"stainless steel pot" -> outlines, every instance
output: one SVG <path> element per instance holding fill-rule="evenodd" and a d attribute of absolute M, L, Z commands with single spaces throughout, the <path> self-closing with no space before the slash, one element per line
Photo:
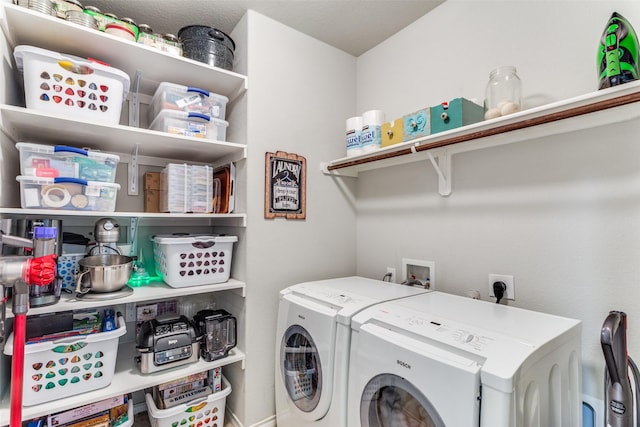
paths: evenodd
<path fill-rule="evenodd" d="M 84 294 L 90 291 L 101 293 L 115 292 L 123 288 L 128 281 L 132 272 L 133 258 L 128 256 L 108 254 L 101 254 L 103 255 L 89 256 L 81 259 L 78 263 L 81 269 L 76 281 L 76 292 L 80 294 Z M 88 274 L 90 279 L 84 281 L 84 276 Z M 88 282 L 83 284 L 83 281 Z"/>

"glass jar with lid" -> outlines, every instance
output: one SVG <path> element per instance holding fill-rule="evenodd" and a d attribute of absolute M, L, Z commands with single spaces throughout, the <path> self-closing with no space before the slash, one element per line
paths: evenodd
<path fill-rule="evenodd" d="M 517 112 L 522 109 L 522 97 L 521 82 L 517 74 L 516 66 L 501 66 L 491 71 L 486 89 L 485 102 L 485 119 L 490 119 L 499 117 Z"/>

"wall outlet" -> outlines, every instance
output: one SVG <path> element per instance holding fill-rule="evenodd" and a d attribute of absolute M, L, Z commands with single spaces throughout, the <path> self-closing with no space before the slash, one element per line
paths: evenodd
<path fill-rule="evenodd" d="M 515 295 L 514 276 L 510 275 L 493 274 L 489 274 L 489 296 L 495 298 L 493 286 L 494 282 L 501 282 L 505 283 L 506 287 L 506 292 L 502 299 L 511 300 L 515 300 Z"/>
<path fill-rule="evenodd" d="M 386 269 L 386 273 L 389 274 L 390 274 L 389 282 L 394 283 L 396 283 L 396 269 L 392 267 L 387 267 Z"/>
<path fill-rule="evenodd" d="M 416 286 L 421 286 L 427 289 L 435 289 L 435 262 L 420 260 L 402 258 L 402 282 L 415 281 Z"/>

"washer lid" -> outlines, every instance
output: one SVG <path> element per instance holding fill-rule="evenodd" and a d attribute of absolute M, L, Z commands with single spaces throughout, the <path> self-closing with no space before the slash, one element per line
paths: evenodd
<path fill-rule="evenodd" d="M 309 282 L 294 285 L 282 291 L 280 297 L 290 294 L 294 294 L 302 298 L 307 298 L 326 305 L 337 311 L 337 322 L 350 326 L 353 315 L 368 307 L 381 302 L 427 293 L 429 290 L 355 276 L 349 277 Z"/>

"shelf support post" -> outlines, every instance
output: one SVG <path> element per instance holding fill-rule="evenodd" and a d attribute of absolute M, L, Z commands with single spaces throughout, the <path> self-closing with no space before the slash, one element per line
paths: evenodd
<path fill-rule="evenodd" d="M 138 252 L 138 235 L 137 237 L 138 229 L 138 225 L 139 221 L 137 217 L 130 217 L 130 237 L 129 235 L 131 247 L 130 253 L 125 255 L 135 256 Z"/>
<path fill-rule="evenodd" d="M 128 169 L 128 195 L 138 195 L 138 158 L 139 143 L 136 143 L 132 151 Z"/>
<path fill-rule="evenodd" d="M 139 127 L 139 113 L 140 107 L 139 96 L 139 89 L 141 77 L 141 71 L 137 69 L 131 86 L 131 99 L 129 107 L 129 126 L 134 127 Z"/>
<path fill-rule="evenodd" d="M 439 194 L 442 196 L 446 196 L 450 195 L 452 191 L 451 180 L 451 175 L 452 165 L 451 154 L 445 150 L 441 154 L 437 154 L 438 160 L 436 160 L 430 150 L 427 153 L 428 157 L 438 176 L 439 181 L 438 186 Z"/>

